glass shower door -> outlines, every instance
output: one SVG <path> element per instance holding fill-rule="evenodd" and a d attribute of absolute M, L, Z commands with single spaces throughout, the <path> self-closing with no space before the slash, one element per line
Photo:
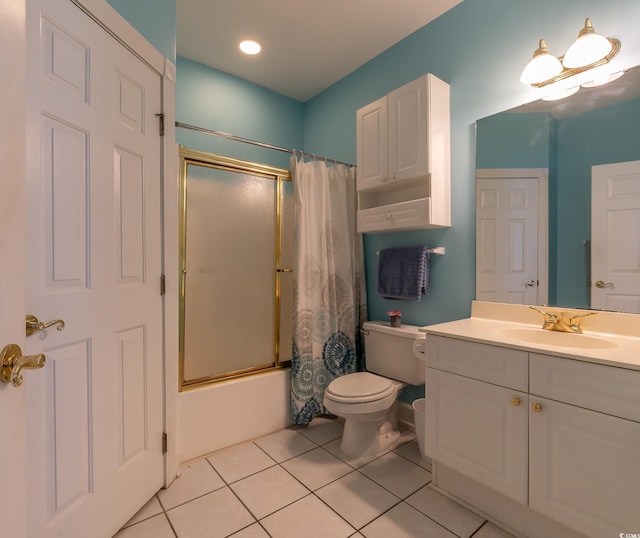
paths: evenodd
<path fill-rule="evenodd" d="M 183 191 L 183 304 L 181 320 L 181 377 L 183 387 L 273 368 L 290 357 L 289 342 L 280 347 L 279 341 L 290 337 L 291 298 L 292 276 L 280 263 L 290 257 L 292 230 L 281 230 L 292 225 L 292 193 L 291 182 L 276 174 L 251 173 L 241 167 L 218 166 L 210 162 L 187 160 L 184 166 Z"/>

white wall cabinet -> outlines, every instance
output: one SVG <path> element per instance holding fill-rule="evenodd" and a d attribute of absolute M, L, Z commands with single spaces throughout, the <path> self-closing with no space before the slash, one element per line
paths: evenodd
<path fill-rule="evenodd" d="M 449 85 L 432 75 L 427 74 L 403 86 L 357 111 L 357 184 L 359 193 L 358 232 L 387 231 L 450 226 L 450 120 Z M 410 217 L 407 212 L 407 207 L 412 213 Z"/>
<path fill-rule="evenodd" d="M 636 371 L 432 335 L 426 338 L 427 375 L 426 450 L 436 463 L 440 462 L 502 494 L 587 536 L 596 538 L 636 532 L 640 527 L 637 490 L 640 483 L 640 372 Z M 505 374 L 505 363 L 513 361 L 511 372 L 522 372 L 523 353 L 528 363 L 526 378 Z M 523 380 L 529 387 L 528 391 L 518 391 Z"/>

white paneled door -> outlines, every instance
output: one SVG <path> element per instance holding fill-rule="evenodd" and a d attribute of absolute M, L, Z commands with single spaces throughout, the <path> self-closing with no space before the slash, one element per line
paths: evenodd
<path fill-rule="evenodd" d="M 592 167 L 591 262 L 591 308 L 640 313 L 640 161 L 631 161 L 596 166 Z"/>
<path fill-rule="evenodd" d="M 52 327 L 27 337 L 26 353 L 45 353 L 47 360 L 44 370 L 29 372 L 24 387 L 27 392 L 29 533 L 30 537 L 108 538 L 163 485 L 162 431 L 163 427 L 161 255 L 161 142 L 156 114 L 161 111 L 161 77 L 68 0 L 31 0 L 27 7 L 27 265 L 26 310 L 44 323 L 61 318 L 66 323 L 63 331 Z"/>
<path fill-rule="evenodd" d="M 526 304 L 539 303 L 538 288 L 540 277 L 538 273 L 538 178 L 478 178 L 476 186 L 476 229 L 477 241 L 476 264 L 476 299 L 483 301 Z"/>

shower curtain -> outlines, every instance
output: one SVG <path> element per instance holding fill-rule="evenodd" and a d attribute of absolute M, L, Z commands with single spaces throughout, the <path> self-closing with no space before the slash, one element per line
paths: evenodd
<path fill-rule="evenodd" d="M 291 160 L 295 205 L 294 249 L 295 255 L 292 374 L 291 383 L 291 413 L 294 424 L 305 424 L 311 421 L 314 415 L 324 413 L 323 396 L 329 382 L 342 375 L 363 369 L 363 349 L 360 331 L 361 322 L 366 320 L 366 303 L 361 236 L 356 233 L 356 201 L 355 168 L 342 165 L 329 166 L 323 161 L 306 162 L 293 156 Z"/>

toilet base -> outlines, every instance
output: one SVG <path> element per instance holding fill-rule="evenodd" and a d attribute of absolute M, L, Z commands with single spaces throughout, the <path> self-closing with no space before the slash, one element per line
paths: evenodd
<path fill-rule="evenodd" d="M 392 448 L 401 440 L 401 434 L 397 427 L 397 403 L 394 403 L 391 409 L 381 417 L 370 416 L 367 420 L 357 416 L 345 417 L 345 421 L 342 440 L 340 447 L 342 452 L 349 456 L 356 457 L 376 455 Z"/>

